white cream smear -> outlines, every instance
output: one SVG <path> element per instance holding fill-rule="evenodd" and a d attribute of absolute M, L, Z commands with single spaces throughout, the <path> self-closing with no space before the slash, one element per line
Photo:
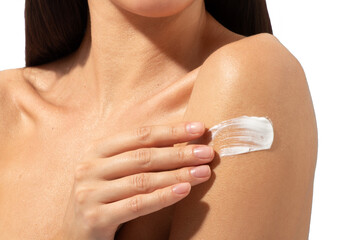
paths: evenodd
<path fill-rule="evenodd" d="M 219 153 L 220 157 L 226 156 L 230 156 L 247 153 L 249 152 L 270 149 L 273 142 L 274 134 L 273 128 L 271 120 L 265 117 L 257 117 L 242 116 L 226 120 L 210 128 L 212 142 L 208 145 L 216 144 L 219 149 Z"/>
<path fill-rule="evenodd" d="M 210 128 L 208 131 L 211 132 L 211 141 L 209 145 L 217 144 L 220 149 L 219 153 L 220 157 L 227 156 L 231 156 L 250 152 L 270 149 L 273 142 L 274 134 L 273 128 L 271 120 L 265 117 L 258 117 L 240 116 L 242 117 L 233 118 L 222 122 Z M 122 224 L 117 228 L 119 229 L 124 224 Z"/>

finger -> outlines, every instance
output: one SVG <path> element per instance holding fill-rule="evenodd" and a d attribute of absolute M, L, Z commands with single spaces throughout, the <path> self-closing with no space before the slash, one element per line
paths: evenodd
<path fill-rule="evenodd" d="M 185 123 L 181 123 L 170 125 L 158 125 L 139 127 L 133 130 L 129 130 L 100 140 L 95 143 L 95 151 L 99 156 L 108 157 L 123 152 L 146 147 L 158 147 L 171 146 L 176 143 L 185 142 L 198 138 L 204 133 L 205 129 L 204 124 L 200 122 L 187 122 Z"/>
<path fill-rule="evenodd" d="M 198 165 L 210 162 L 214 157 L 214 151 L 211 146 L 201 145 L 187 145 L 189 146 L 158 148 L 142 148 L 113 156 L 99 161 L 96 175 L 103 179 L 110 180 L 116 179 L 125 176 L 127 176 L 142 172 L 161 171 L 175 169 L 182 167 Z"/>
<path fill-rule="evenodd" d="M 113 223 L 120 224 L 129 221 L 138 217 L 152 213 L 158 211 L 179 201 L 188 195 L 191 189 L 190 183 L 182 183 L 175 186 L 171 186 L 161 189 L 159 189 L 151 193 L 138 195 L 116 202 L 108 204 L 102 206 L 102 213 L 106 216 L 108 216 L 107 220 L 109 223 Z M 176 191 L 179 191 L 179 193 L 175 193 L 173 189 L 175 187 Z"/>
<path fill-rule="evenodd" d="M 209 165 L 202 165 L 195 167 L 188 167 L 172 171 L 161 172 L 155 173 L 142 173 L 133 175 L 119 179 L 111 181 L 106 181 L 99 190 L 98 195 L 97 201 L 104 203 L 109 203 L 121 200 L 122 199 L 128 198 L 138 194 L 150 193 L 158 189 L 166 187 L 177 183 L 186 182 L 190 182 L 192 186 L 199 184 L 206 181 L 210 178 L 211 172 Z"/>

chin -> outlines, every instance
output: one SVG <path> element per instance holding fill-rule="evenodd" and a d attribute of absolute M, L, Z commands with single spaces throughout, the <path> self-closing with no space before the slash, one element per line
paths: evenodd
<path fill-rule="evenodd" d="M 199 0 L 111 0 L 115 5 L 128 11 L 135 14 L 147 17 L 166 17 L 174 15 L 182 11 L 191 4 L 196 1 L 201 1 Z"/>

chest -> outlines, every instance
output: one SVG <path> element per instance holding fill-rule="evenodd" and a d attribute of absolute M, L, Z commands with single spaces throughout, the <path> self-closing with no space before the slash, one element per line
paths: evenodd
<path fill-rule="evenodd" d="M 140 126 L 156 124 L 163 124 L 181 121 L 185 109 L 176 109 L 166 112 L 154 112 L 150 114 L 149 109 L 143 111 L 139 108 L 139 111 L 132 111 L 112 116 L 99 123 L 94 123 L 85 118 L 76 118 L 76 121 L 47 119 L 40 120 L 35 125 L 23 126 L 18 130 L 23 133 L 8 148 L 0 163 L 0 238 L 43 239 L 49 239 L 59 228 L 65 212 L 73 183 L 74 165 L 80 159 L 91 139 L 112 134 Z M 172 206 L 157 212 L 144 216 L 124 224 L 118 232 L 118 236 L 126 236 L 125 239 L 165 239 L 171 223 Z"/>

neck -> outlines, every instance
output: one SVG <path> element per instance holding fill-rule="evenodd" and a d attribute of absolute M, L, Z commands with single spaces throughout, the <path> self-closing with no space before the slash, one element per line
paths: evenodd
<path fill-rule="evenodd" d="M 154 18 L 144 17 L 130 13 L 111 4 L 111 1 L 89 1 L 90 21 L 84 40 L 78 52 L 77 58 L 83 78 L 96 89 L 97 95 L 103 101 L 111 99 L 119 101 L 119 96 L 130 96 L 134 93 L 154 91 L 166 87 L 202 63 L 202 47 L 204 43 L 204 33 L 208 16 L 205 10 L 203 1 L 195 1 L 183 11 L 173 16 L 160 18 Z"/>

